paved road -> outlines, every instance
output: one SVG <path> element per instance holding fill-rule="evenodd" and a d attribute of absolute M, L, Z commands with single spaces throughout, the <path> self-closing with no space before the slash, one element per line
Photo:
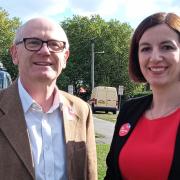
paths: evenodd
<path fill-rule="evenodd" d="M 99 119 L 98 120 L 95 116 L 94 118 L 95 133 L 96 131 L 97 135 L 100 138 L 96 138 L 96 142 L 100 144 L 110 144 L 111 142 L 114 130 L 114 126 L 115 124 L 111 122 Z"/>

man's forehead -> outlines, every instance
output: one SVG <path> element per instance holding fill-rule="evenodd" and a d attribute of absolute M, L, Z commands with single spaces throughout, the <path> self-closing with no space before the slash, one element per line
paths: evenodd
<path fill-rule="evenodd" d="M 43 33 L 48 33 L 54 35 L 52 36 L 57 36 L 58 39 L 58 37 L 61 38 L 65 38 L 66 36 L 64 31 L 59 24 L 56 23 L 47 19 L 41 18 L 35 18 L 37 19 L 33 19 L 29 21 L 25 24 L 24 25 L 23 30 L 23 34 L 26 35 L 34 35 L 32 34 L 36 35 L 37 33 L 37 36 L 40 32 Z"/>
<path fill-rule="evenodd" d="M 31 29 L 35 30 L 36 28 L 39 29 L 50 31 L 60 32 L 63 31 L 63 30 L 60 25 L 54 22 L 47 19 L 41 19 L 43 18 L 39 19 L 40 18 L 36 19 L 33 19 L 24 24 L 24 31 L 29 31 L 27 30 Z"/>

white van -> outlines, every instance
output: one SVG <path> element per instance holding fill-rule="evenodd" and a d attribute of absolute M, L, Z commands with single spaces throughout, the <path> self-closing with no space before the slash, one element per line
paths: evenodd
<path fill-rule="evenodd" d="M 105 111 L 107 114 L 109 111 L 111 112 L 115 115 L 118 109 L 118 98 L 117 91 L 115 87 L 97 86 L 92 91 L 91 97 L 89 102 L 92 108 L 93 113 L 95 113 L 97 111 Z"/>

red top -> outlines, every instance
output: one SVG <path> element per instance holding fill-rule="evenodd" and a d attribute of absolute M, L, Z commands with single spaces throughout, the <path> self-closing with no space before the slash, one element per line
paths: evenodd
<path fill-rule="evenodd" d="M 167 180 L 169 173 L 173 157 L 175 141 L 176 137 L 177 130 L 180 120 L 180 108 L 173 113 L 167 116 L 162 118 L 158 118 L 154 120 L 150 120 L 143 116 L 141 118 L 122 149 L 119 155 L 119 166 L 124 180 Z"/>

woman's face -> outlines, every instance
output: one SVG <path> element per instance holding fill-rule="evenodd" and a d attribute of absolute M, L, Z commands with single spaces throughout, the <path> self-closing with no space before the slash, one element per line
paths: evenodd
<path fill-rule="evenodd" d="M 151 28 L 145 31 L 141 38 L 139 42 L 139 49 L 138 53 L 140 68 L 142 72 L 142 73 L 147 81 L 152 86 L 168 86 L 173 84 L 174 83 L 180 83 L 180 45 L 179 38 L 178 34 L 171 29 L 165 24 L 161 24 Z"/>

